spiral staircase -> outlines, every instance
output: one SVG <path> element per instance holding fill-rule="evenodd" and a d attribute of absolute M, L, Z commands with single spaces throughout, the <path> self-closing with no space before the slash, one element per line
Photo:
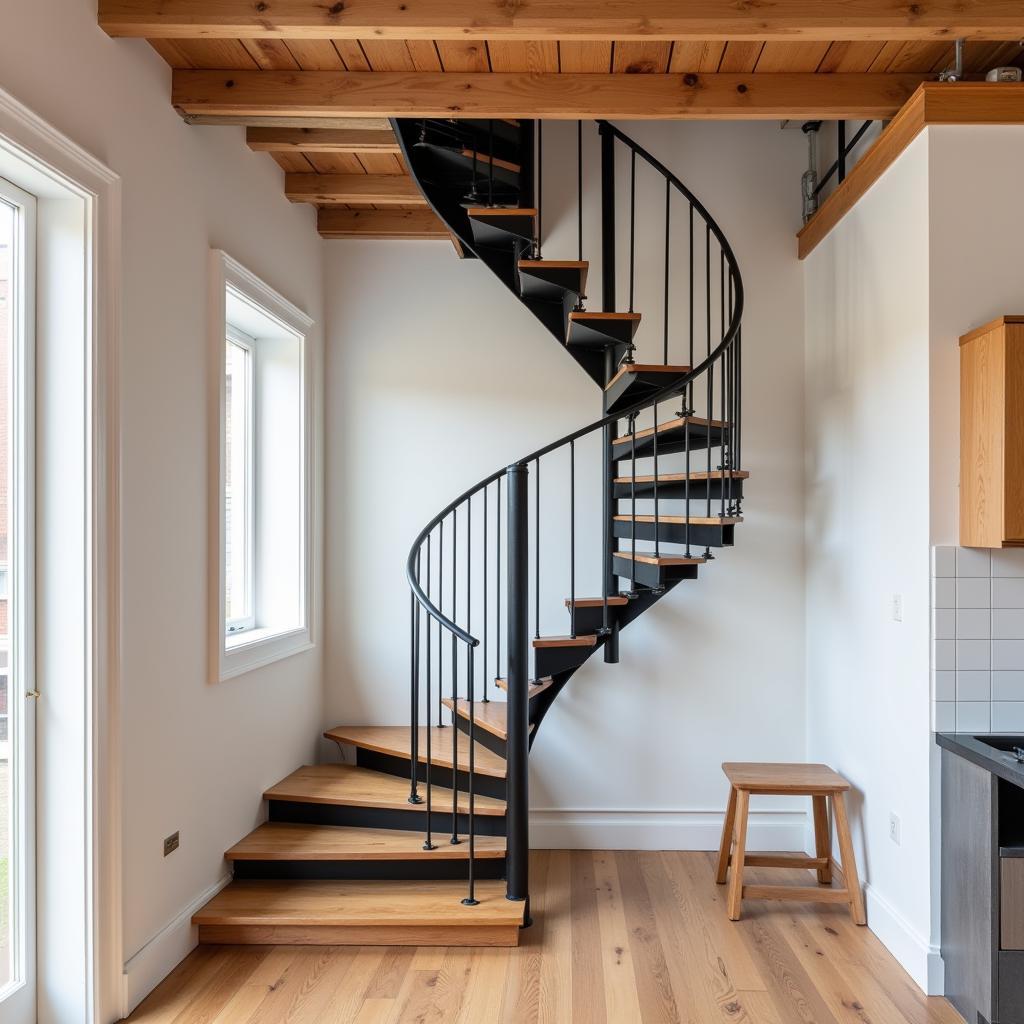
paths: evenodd
<path fill-rule="evenodd" d="M 337 726 L 323 734 L 345 751 L 344 762 L 303 767 L 265 792 L 269 819 L 227 852 L 234 880 L 194 917 L 202 942 L 457 945 L 514 945 L 529 916 L 528 755 L 550 708 L 575 672 L 600 650 L 606 663 L 617 663 L 621 630 L 714 558 L 714 551 L 732 545 L 748 474 L 741 469 L 741 277 L 728 241 L 701 203 L 671 171 L 609 122 L 561 125 L 559 159 L 544 161 L 545 126 L 537 121 L 399 120 L 393 123 L 410 172 L 464 256 L 481 260 L 594 383 L 603 402 L 600 418 L 495 472 L 447 504 L 419 533 L 409 554 L 410 721 L 408 726 Z M 575 234 L 575 259 L 547 258 L 544 243 L 546 188 L 563 238 Z M 592 243 L 601 262 L 600 311 L 589 308 L 587 259 Z M 654 291 L 655 330 L 641 332 L 636 296 Z M 601 208 L 595 224 L 583 201 L 597 175 Z M 564 634 L 547 634 L 556 604 L 563 604 Z M 597 593 L 577 593 L 577 579 L 598 579 Z M 575 159 L 564 159 L 569 129 L 574 129 Z"/>

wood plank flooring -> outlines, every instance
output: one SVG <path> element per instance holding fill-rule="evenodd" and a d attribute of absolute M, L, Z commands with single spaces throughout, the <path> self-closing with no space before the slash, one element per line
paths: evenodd
<path fill-rule="evenodd" d="M 253 947 L 209 946 L 195 950 L 128 1019 L 135 1024 L 495 1024 L 913 1024 L 963 1024 L 946 1000 L 925 997 L 870 931 L 853 925 L 844 906 L 749 902 L 739 923 L 726 920 L 725 889 L 714 884 L 715 854 L 668 852 L 535 851 L 532 858 L 533 925 L 516 948 Z M 803 882 L 813 876 L 807 871 L 751 869 L 750 882 Z"/>

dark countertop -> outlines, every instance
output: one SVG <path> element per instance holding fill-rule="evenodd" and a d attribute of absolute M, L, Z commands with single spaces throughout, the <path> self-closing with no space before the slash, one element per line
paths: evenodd
<path fill-rule="evenodd" d="M 1024 763 L 1018 763 L 1012 754 L 989 745 L 983 741 L 989 738 L 997 740 L 1016 741 L 1017 745 L 1024 747 L 1024 734 L 992 733 L 946 733 L 936 733 L 936 741 L 939 746 L 964 758 L 1012 784 L 1024 788 Z"/>

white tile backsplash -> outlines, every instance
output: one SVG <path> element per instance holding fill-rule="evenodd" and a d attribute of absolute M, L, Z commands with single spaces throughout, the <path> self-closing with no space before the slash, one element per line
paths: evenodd
<path fill-rule="evenodd" d="M 994 608 L 991 613 L 991 634 L 994 639 L 1001 639 L 1024 640 L 1024 608 L 1006 609 Z"/>
<path fill-rule="evenodd" d="M 972 577 L 991 578 L 991 561 L 989 549 L 967 548 L 957 547 L 956 552 L 956 574 L 958 578 Z"/>
<path fill-rule="evenodd" d="M 991 600 L 993 608 L 1008 609 L 1024 609 L 1024 578 L 993 578 L 991 582 Z M 935 607 L 946 607 L 946 605 L 935 604 Z"/>
<path fill-rule="evenodd" d="M 972 578 L 963 579 L 957 578 L 956 583 L 956 602 L 957 608 L 989 608 L 991 604 L 991 583 L 990 579 Z"/>
<path fill-rule="evenodd" d="M 932 685 L 932 724 L 935 731 L 991 731 L 1024 732 L 1024 549 L 992 550 L 939 546 L 932 549 L 931 567 Z"/>

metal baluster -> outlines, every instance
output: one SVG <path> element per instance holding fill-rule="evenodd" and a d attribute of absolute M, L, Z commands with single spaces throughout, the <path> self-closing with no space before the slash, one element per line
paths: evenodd
<path fill-rule="evenodd" d="M 439 728 L 444 728 L 443 715 L 443 638 L 442 627 L 439 621 L 438 626 L 438 689 L 437 724 Z M 439 605 L 443 611 L 444 591 L 443 573 L 444 569 L 444 518 L 440 523 L 438 562 L 438 583 Z"/>
<path fill-rule="evenodd" d="M 457 826 L 458 822 L 458 748 L 457 706 L 458 692 L 457 680 L 458 676 L 458 661 L 457 638 L 453 632 L 451 655 L 451 697 L 453 704 L 452 713 L 452 776 L 453 780 L 452 791 L 452 833 L 449 843 L 454 845 L 459 843 Z M 453 518 L 452 529 L 452 621 L 457 621 L 457 508 L 452 511 Z"/>
<path fill-rule="evenodd" d="M 475 897 L 475 728 L 474 689 L 474 669 L 473 646 L 468 644 L 468 676 L 469 742 L 468 767 L 468 836 L 469 840 L 468 861 L 468 896 L 461 901 L 465 905 L 472 906 L 478 903 Z"/>
<path fill-rule="evenodd" d="M 636 413 L 629 415 L 628 421 L 631 437 L 631 546 L 630 569 L 630 586 L 629 597 L 634 598 L 638 596 L 636 585 Z"/>
<path fill-rule="evenodd" d="M 653 440 L 653 479 L 654 519 L 655 553 L 656 558 L 660 557 L 659 490 L 658 431 L 658 407 L 656 402 L 653 407 L 653 421 L 654 425 Z"/>
<path fill-rule="evenodd" d="M 694 304 L 694 212 L 692 200 L 689 205 L 689 226 L 688 235 L 689 257 L 689 298 L 688 302 L 689 314 L 689 366 L 694 366 L 694 333 L 695 327 Z M 691 379 L 688 388 L 688 396 L 684 413 L 692 414 L 694 407 L 694 383 Z"/>
<path fill-rule="evenodd" d="M 583 248 L 582 244 L 583 226 L 583 171 L 582 120 L 577 121 L 577 176 L 578 198 L 578 260 L 582 262 Z M 581 303 L 584 296 L 579 296 Z"/>
<path fill-rule="evenodd" d="M 415 804 L 421 802 L 417 789 L 418 704 L 419 638 L 419 625 L 418 604 L 415 594 L 411 593 L 410 643 L 411 662 L 410 667 L 411 717 L 410 747 L 411 751 L 410 774 L 410 792 L 407 802 Z M 417 553 L 416 566 L 417 581 L 419 576 L 419 556 Z"/>
<path fill-rule="evenodd" d="M 723 481 L 723 488 L 728 490 L 728 511 L 730 515 L 736 514 L 733 499 L 733 471 L 735 464 L 735 422 L 736 410 L 735 406 L 736 390 L 736 338 L 734 337 L 727 351 L 729 370 L 729 395 L 727 416 L 729 437 L 729 453 L 726 461 L 728 466 L 727 475 L 727 482 Z M 728 278 L 728 304 L 730 325 L 734 311 L 734 281 L 731 266 Z"/>
<path fill-rule="evenodd" d="M 712 472 L 712 459 L 710 439 L 711 424 L 713 419 L 714 389 L 713 390 L 714 365 L 709 363 L 707 371 L 706 413 L 708 424 L 708 438 L 706 468 L 707 472 L 706 503 L 706 518 L 711 519 L 711 496 L 710 483 Z M 710 239 L 710 225 L 705 220 L 705 300 L 707 356 L 710 360 L 711 350 L 712 295 L 711 282 Z M 704 557 L 711 558 L 710 545 L 706 545 Z"/>
<path fill-rule="evenodd" d="M 472 495 L 466 501 L 467 516 L 466 537 L 466 631 L 471 633 L 472 611 L 471 603 L 472 569 L 472 538 L 471 527 Z M 467 644 L 467 673 L 471 664 L 471 656 L 470 645 Z M 471 681 L 467 681 L 467 688 Z"/>
<path fill-rule="evenodd" d="M 425 807 L 426 821 L 426 835 L 423 849 L 428 851 L 436 848 L 432 841 L 432 754 L 431 750 L 432 732 L 430 725 L 431 703 L 431 679 L 432 667 L 431 646 L 432 618 L 427 615 L 426 622 L 426 741 L 426 762 L 425 769 L 426 803 Z M 428 533 L 426 540 L 426 566 L 427 596 L 429 601 L 431 594 L 431 534 Z M 414 764 L 413 772 L 417 771 Z M 440 690 L 440 677 L 438 682 Z"/>
<path fill-rule="evenodd" d="M 726 514 L 725 493 L 725 474 L 728 468 L 728 451 L 726 445 L 728 426 L 723 431 L 723 442 L 720 448 L 720 457 L 722 476 L 720 484 L 720 518 L 724 518 Z M 726 331 L 725 318 L 725 259 L 724 250 L 720 248 L 720 326 L 721 340 L 724 340 Z M 725 361 L 728 354 L 727 350 L 723 354 L 722 359 L 723 363 L 720 375 L 720 403 L 723 419 L 726 419 L 727 378 Z"/>
<path fill-rule="evenodd" d="M 543 120 L 537 119 L 537 172 L 536 179 L 537 215 L 536 219 L 537 235 L 534 246 L 535 251 L 534 258 L 540 260 L 542 248 L 542 220 L 543 198 Z"/>
<path fill-rule="evenodd" d="M 706 495 L 706 518 L 711 519 L 711 495 L 710 482 L 712 477 L 711 434 L 713 418 L 714 389 L 713 385 L 714 373 L 714 365 L 710 364 L 707 370 L 707 433 L 708 431 L 706 478 L 707 482 Z M 706 544 L 704 556 L 707 560 L 713 557 L 710 550 L 710 545 Z"/>
<path fill-rule="evenodd" d="M 670 275 L 670 244 L 671 182 L 666 178 L 665 213 L 665 250 L 664 273 L 664 316 L 663 363 L 668 366 L 669 360 L 669 321 L 670 299 L 669 285 Z"/>
<path fill-rule="evenodd" d="M 487 679 L 489 622 L 488 611 L 488 545 L 488 494 L 489 484 L 483 488 L 484 507 L 483 512 L 483 536 L 482 541 L 483 561 L 483 582 L 482 586 L 483 598 L 483 654 L 482 658 L 483 676 L 483 701 L 487 703 Z"/>
<path fill-rule="evenodd" d="M 501 622 L 501 579 L 502 575 L 501 546 L 501 478 L 497 482 L 496 533 L 496 571 L 495 576 L 496 634 L 495 681 L 502 676 L 501 665 L 501 639 L 502 635 Z"/>
<path fill-rule="evenodd" d="M 535 496 L 535 638 L 539 639 L 540 635 L 539 623 L 540 615 L 540 484 L 539 457 L 535 462 L 535 486 L 534 490 Z"/>
<path fill-rule="evenodd" d="M 690 501 L 690 489 L 691 467 L 690 422 L 691 417 L 687 416 L 684 420 L 684 441 L 685 463 L 684 492 L 685 522 L 684 530 L 685 550 L 685 558 L 692 558 L 690 539 L 691 534 L 690 527 L 691 510 Z M 710 440 L 710 432 L 707 440 Z"/>
<path fill-rule="evenodd" d="M 489 206 L 494 207 L 494 163 L 495 159 L 494 146 L 494 124 L 493 120 L 489 120 L 489 142 L 488 140 L 489 150 L 488 156 L 489 162 L 489 175 L 488 179 L 489 199 Z"/>
<path fill-rule="evenodd" d="M 630 208 L 630 253 L 629 260 L 630 264 L 629 279 L 629 313 L 634 312 L 635 253 L 635 184 L 636 154 L 635 150 L 631 150 Z M 632 356 L 633 349 L 631 345 L 629 355 Z"/>
<path fill-rule="evenodd" d="M 577 633 L 576 629 L 575 584 L 575 440 L 569 443 L 570 473 L 570 604 L 571 626 L 571 637 L 575 640 Z"/>

